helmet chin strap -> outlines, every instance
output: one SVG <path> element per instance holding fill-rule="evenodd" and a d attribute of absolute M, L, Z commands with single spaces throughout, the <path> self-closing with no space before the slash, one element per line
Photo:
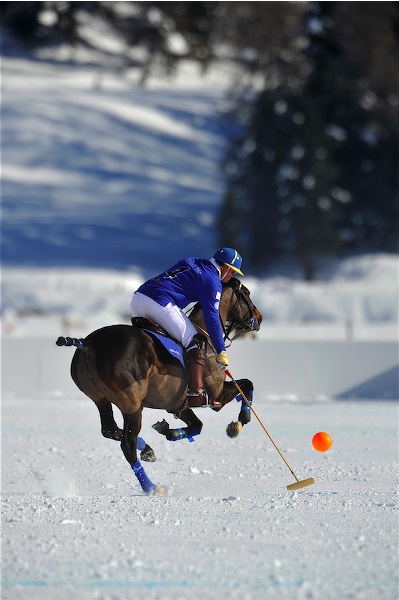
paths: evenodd
<path fill-rule="evenodd" d="M 220 279 L 222 282 L 226 276 L 229 272 L 230 271 L 230 267 L 227 267 L 227 269 L 224 274 Z M 226 266 L 228 265 L 223 265 Z"/>

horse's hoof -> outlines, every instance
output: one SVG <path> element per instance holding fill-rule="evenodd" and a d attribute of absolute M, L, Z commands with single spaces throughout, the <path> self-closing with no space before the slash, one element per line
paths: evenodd
<path fill-rule="evenodd" d="M 119 429 L 114 430 L 110 430 L 102 429 L 101 431 L 102 435 L 106 438 L 115 440 L 116 441 L 121 441 L 123 436 L 123 430 L 118 428 Z"/>
<path fill-rule="evenodd" d="M 157 460 L 153 449 L 152 449 L 147 443 L 142 451 L 141 450 L 140 456 L 141 460 L 148 462 L 154 462 Z"/>
<path fill-rule="evenodd" d="M 242 426 L 241 422 L 236 422 L 232 421 L 226 428 L 226 433 L 228 437 L 232 438 L 236 438 L 239 434 L 241 431 L 243 426 Z"/>
<path fill-rule="evenodd" d="M 166 435 L 170 428 L 169 429 L 169 424 L 167 423 L 165 419 L 164 418 L 162 422 L 159 421 L 156 423 L 152 425 L 152 428 L 156 430 L 159 433 L 163 435 Z"/>
<path fill-rule="evenodd" d="M 154 489 L 150 490 L 147 494 L 148 495 L 163 495 L 167 493 L 167 488 L 164 486 L 156 485 Z"/>

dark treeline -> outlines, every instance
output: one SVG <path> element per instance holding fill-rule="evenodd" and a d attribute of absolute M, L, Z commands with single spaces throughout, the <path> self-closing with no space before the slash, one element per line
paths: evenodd
<path fill-rule="evenodd" d="M 215 60 L 223 58 L 241 65 L 243 77 L 232 93 L 231 131 L 222 167 L 227 182 L 219 219 L 220 244 L 236 246 L 245 256 L 253 272 L 260 274 L 276 257 L 295 256 L 300 261 L 305 279 L 313 278 L 316 257 L 368 250 L 397 252 L 398 218 L 397 206 L 398 112 L 398 3 L 384 2 L 2 2 L 2 22 L 31 45 L 61 43 L 91 46 L 81 26 L 82 20 L 100 19 L 131 48 L 139 47 L 147 50 L 140 62 L 134 53 L 126 53 L 123 64 L 141 69 L 143 84 L 152 69 L 161 67 L 172 75 L 182 58 L 196 59 L 204 71 Z"/>
<path fill-rule="evenodd" d="M 287 3 L 276 3 L 264 31 L 272 30 L 277 41 L 273 51 L 260 67 L 262 86 L 249 95 L 249 101 L 237 105 L 237 120 L 242 114 L 240 134 L 230 140 L 224 167 L 227 182 L 220 222 L 223 244 L 237 244 L 250 259 L 254 271 L 259 273 L 276 257 L 293 255 L 299 258 L 305 279 L 312 279 L 315 274 L 315 259 L 320 256 L 362 251 L 397 251 L 398 221 L 397 203 L 398 131 L 398 67 L 397 63 L 398 21 L 397 4 L 390 2 L 316 2 L 312 3 L 292 3 L 293 18 L 289 20 Z M 296 40 L 297 52 L 289 52 L 283 30 L 288 23 L 293 27 L 291 41 Z M 275 32 L 282 25 L 281 36 Z"/>

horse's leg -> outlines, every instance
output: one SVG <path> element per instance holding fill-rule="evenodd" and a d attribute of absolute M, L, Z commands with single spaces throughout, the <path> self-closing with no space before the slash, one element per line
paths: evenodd
<path fill-rule="evenodd" d="M 254 388 L 253 384 L 250 380 L 246 379 L 242 379 L 237 382 L 240 388 L 246 397 L 244 399 L 241 393 L 236 396 L 236 400 L 241 402 L 241 409 L 239 415 L 238 420 L 244 425 L 250 422 L 251 418 L 251 410 L 249 405 L 252 405 Z"/>
<path fill-rule="evenodd" d="M 119 428 L 114 419 L 112 404 L 105 398 L 94 401 L 99 411 L 101 423 L 101 432 L 104 437 L 118 441 L 121 441 L 123 436 L 123 430 Z M 142 437 L 138 437 L 137 442 L 137 448 L 140 452 L 140 458 L 145 461 L 150 462 L 156 462 L 156 457 L 154 451 L 145 441 Z"/>
<path fill-rule="evenodd" d="M 123 435 L 121 443 L 121 448 L 127 461 L 128 461 L 141 486 L 141 487 L 146 494 L 164 493 L 164 489 L 152 483 L 137 457 L 137 453 L 138 433 L 140 432 L 142 419 L 142 408 L 141 408 L 134 413 L 128 413 L 124 414 L 124 426 Z"/>
<path fill-rule="evenodd" d="M 100 415 L 101 425 L 101 432 L 104 437 L 118 441 L 122 441 L 123 430 L 119 428 L 114 418 L 113 412 L 112 405 L 105 397 L 99 400 L 94 400 Z"/>
<path fill-rule="evenodd" d="M 226 427 L 226 432 L 229 437 L 234 438 L 238 436 L 244 425 L 250 422 L 251 418 L 251 410 L 248 404 L 252 405 L 254 387 L 251 381 L 247 379 L 242 379 L 237 382 L 245 397 L 239 392 L 233 382 L 225 382 L 221 393 L 218 400 L 222 405 L 222 407 L 212 409 L 218 412 L 225 405 L 235 398 L 239 402 L 241 402 L 241 409 L 238 417 L 238 421 L 233 421 Z"/>
<path fill-rule="evenodd" d="M 141 460 L 143 460 L 147 462 L 154 462 L 157 460 L 155 454 L 154 450 L 146 443 L 144 439 L 139 436 L 138 435 L 137 442 L 137 448 L 140 452 L 140 456 Z"/>
<path fill-rule="evenodd" d="M 165 419 L 161 422 L 156 423 L 152 427 L 159 433 L 165 436 L 169 441 L 176 441 L 187 438 L 190 442 L 194 441 L 193 437 L 200 434 L 202 429 L 203 424 L 202 423 L 191 409 L 187 408 L 175 415 L 187 424 L 187 427 L 177 428 L 171 429 Z"/>

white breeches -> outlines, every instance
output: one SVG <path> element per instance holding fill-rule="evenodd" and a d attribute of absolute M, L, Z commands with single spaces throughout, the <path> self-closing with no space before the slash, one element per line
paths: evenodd
<path fill-rule="evenodd" d="M 197 329 L 191 322 L 181 309 L 172 303 L 164 307 L 146 295 L 136 292 L 133 296 L 130 304 L 132 317 L 142 317 L 147 318 L 161 326 L 164 329 L 173 337 L 182 343 L 186 349 L 197 333 Z"/>

